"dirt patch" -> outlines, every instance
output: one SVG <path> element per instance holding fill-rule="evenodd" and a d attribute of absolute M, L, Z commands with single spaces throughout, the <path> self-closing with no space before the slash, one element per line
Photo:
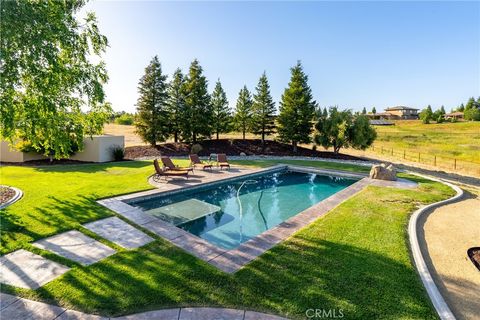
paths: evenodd
<path fill-rule="evenodd" d="M 480 271 L 480 247 L 473 247 L 475 248 L 470 248 L 468 251 L 468 255 L 472 261 L 479 271 Z"/>
<path fill-rule="evenodd" d="M 297 153 L 293 153 L 291 146 L 277 141 L 267 140 L 263 149 L 262 147 L 261 140 L 255 139 L 249 139 L 245 140 L 237 139 L 222 139 L 218 140 L 206 140 L 198 143 L 202 146 L 202 150 L 198 154 L 201 156 L 207 156 L 213 153 L 224 153 L 230 156 L 237 156 L 243 153 L 247 155 L 294 156 L 315 157 L 348 160 L 364 160 L 354 156 L 342 154 L 335 155 L 333 152 L 312 150 L 307 148 L 298 147 Z M 126 147 L 126 159 L 133 159 L 145 157 L 153 157 L 162 155 L 169 156 L 186 156 L 190 153 L 191 145 L 184 143 L 164 143 L 155 147 L 147 146 L 138 146 Z"/>
<path fill-rule="evenodd" d="M 3 204 L 7 202 L 14 197 L 16 193 L 14 189 L 4 186 L 0 186 L 0 204 Z"/>

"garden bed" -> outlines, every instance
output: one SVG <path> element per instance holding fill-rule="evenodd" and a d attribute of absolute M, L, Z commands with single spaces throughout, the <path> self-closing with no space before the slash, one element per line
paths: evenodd
<path fill-rule="evenodd" d="M 470 259 L 477 269 L 480 271 L 480 247 L 473 247 L 468 250 L 468 255 Z"/>
<path fill-rule="evenodd" d="M 16 194 L 15 190 L 9 187 L 5 186 L 0 186 L 0 205 L 2 205 L 6 203 L 13 198 Z"/>
<path fill-rule="evenodd" d="M 202 150 L 197 153 L 201 156 L 207 156 L 213 153 L 224 153 L 230 156 L 237 156 L 243 153 L 248 156 L 255 155 L 282 156 L 293 156 L 318 157 L 331 159 L 354 160 L 363 160 L 360 158 L 344 154 L 335 154 L 332 152 L 312 150 L 307 148 L 299 147 L 296 153 L 293 153 L 291 145 L 275 141 L 269 140 L 265 142 L 265 147 L 262 148 L 261 140 L 255 139 L 248 139 L 244 140 L 238 139 L 222 139 L 218 140 L 207 140 L 197 143 L 202 146 Z M 165 156 L 187 156 L 191 151 L 191 144 L 183 143 L 164 143 L 155 147 L 147 146 L 138 146 L 126 147 L 126 159 L 134 159 L 164 155 Z"/>

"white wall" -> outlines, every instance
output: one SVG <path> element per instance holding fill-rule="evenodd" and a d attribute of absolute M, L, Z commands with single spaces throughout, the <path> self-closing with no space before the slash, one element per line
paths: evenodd
<path fill-rule="evenodd" d="M 44 158 L 47 158 L 40 154 L 33 152 L 29 152 L 27 153 L 18 151 L 11 149 L 8 142 L 6 141 L 0 141 L 0 161 L 3 162 L 15 162 L 15 163 L 33 160 L 46 159 Z"/>
<path fill-rule="evenodd" d="M 114 161 L 111 150 L 115 146 L 119 146 L 124 149 L 124 136 L 98 135 L 91 137 L 86 137 L 84 141 L 84 150 L 75 154 L 69 158 L 73 160 L 93 162 L 105 162 Z M 31 152 L 27 153 L 11 150 L 7 141 L 1 141 L 0 156 L 0 162 L 21 162 L 42 159 L 47 159 L 43 155 Z"/>
<path fill-rule="evenodd" d="M 84 150 L 73 155 L 69 159 L 81 161 L 100 162 L 114 161 L 111 150 L 115 146 L 119 146 L 124 148 L 124 136 L 99 135 L 91 137 L 86 137 L 84 141 Z"/>

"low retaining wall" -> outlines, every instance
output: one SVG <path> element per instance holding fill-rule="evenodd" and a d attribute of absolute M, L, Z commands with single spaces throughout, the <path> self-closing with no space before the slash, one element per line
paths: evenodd
<path fill-rule="evenodd" d="M 97 136 L 87 137 L 84 140 L 84 150 L 71 156 L 70 159 L 74 160 L 90 162 L 104 162 L 113 161 L 112 148 L 118 146 L 124 149 L 124 136 L 96 135 Z M 7 141 L 1 141 L 0 160 L 2 162 L 8 162 L 19 163 L 27 161 L 48 159 L 44 156 L 34 152 L 23 152 L 11 149 Z"/>
<path fill-rule="evenodd" d="M 417 225 L 419 218 L 423 213 L 438 207 L 442 206 L 460 199 L 463 195 L 463 191 L 458 187 L 449 183 L 431 177 L 413 173 L 416 175 L 424 178 L 442 183 L 450 187 L 456 191 L 456 195 L 448 199 L 427 205 L 415 211 L 410 218 L 408 228 L 408 232 L 410 244 L 415 265 L 426 290 L 441 320 L 455 320 L 456 318 L 447 304 L 444 299 L 435 283 L 426 263 L 423 256 L 418 239 L 417 229 Z"/>

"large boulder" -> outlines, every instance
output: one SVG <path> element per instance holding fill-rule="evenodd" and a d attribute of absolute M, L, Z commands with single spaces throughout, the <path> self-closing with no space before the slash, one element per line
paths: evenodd
<path fill-rule="evenodd" d="M 373 165 L 370 172 L 370 178 L 373 179 L 385 180 L 389 181 L 393 181 L 397 180 L 396 174 L 396 170 L 393 166 L 392 164 L 391 164 L 387 166 L 387 165 L 383 163 L 379 165 Z"/>

